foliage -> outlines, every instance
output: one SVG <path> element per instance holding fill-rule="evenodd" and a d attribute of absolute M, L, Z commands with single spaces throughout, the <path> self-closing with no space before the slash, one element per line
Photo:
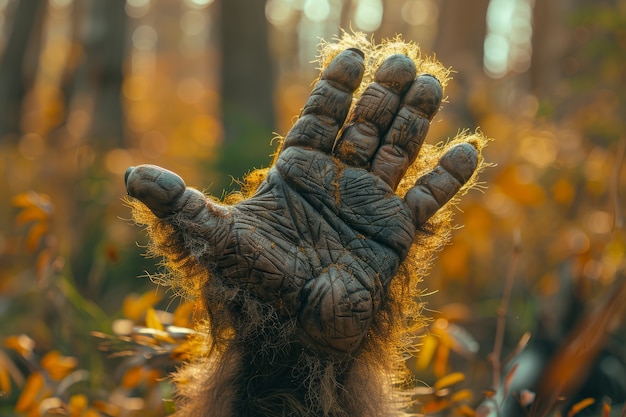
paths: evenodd
<path fill-rule="evenodd" d="M 456 103 L 459 86 L 453 78 L 448 88 L 450 105 L 445 105 L 430 133 L 430 140 L 455 136 L 465 108 L 487 136 L 497 138 L 485 151 L 486 160 L 495 164 L 484 173 L 485 190 L 468 194 L 460 205 L 452 244 L 444 249 L 424 284 L 432 319 L 426 333 L 414 337 L 420 354 L 406 360 L 417 376 L 415 412 L 431 416 L 505 414 L 511 397 L 529 415 L 605 416 L 622 414 L 625 393 L 619 390 L 597 393 L 585 389 L 593 369 L 571 365 L 573 360 L 592 366 L 595 362 L 576 356 L 595 349 L 601 358 L 612 357 L 619 387 L 626 343 L 623 302 L 622 274 L 626 240 L 623 227 L 626 84 L 624 80 L 626 15 L 622 1 L 615 7 L 596 2 L 567 16 L 567 36 L 571 44 L 563 74 L 550 94 L 523 89 L 524 74 L 491 81 L 474 74 L 464 102 Z M 163 416 L 171 411 L 172 386 L 166 375 L 195 348 L 193 322 L 200 319 L 192 303 L 170 297 L 145 278 L 155 273 L 154 260 L 143 260 L 141 238 L 128 223 L 128 210 L 122 203 L 124 169 L 133 163 L 148 162 L 172 167 L 193 185 L 214 182 L 235 172 L 218 172 L 217 160 L 223 152 L 216 80 L 179 75 L 200 62 L 210 62 L 216 50 L 191 59 L 162 51 L 153 56 L 134 54 L 134 69 L 126 74 L 122 86 L 129 142 L 125 148 L 106 148 L 84 134 L 91 118 L 88 97 L 80 96 L 69 105 L 65 101 L 59 56 L 81 56 L 81 46 L 52 35 L 42 47 L 40 70 L 29 94 L 23 122 L 24 132 L 14 143 L 0 139 L 0 197 L 0 213 L 0 416 L 68 415 L 73 416 Z M 283 68 L 275 99 L 283 131 L 308 95 L 310 76 Z M 522 381 L 529 368 L 527 352 L 550 351 L 539 368 L 545 381 L 566 377 L 574 383 L 565 399 L 550 386 Z M 256 142 L 262 160 L 273 151 Z M 553 395 L 552 404 L 539 404 L 537 398 Z M 258 131 L 258 137 L 269 143 L 271 132 Z M 240 153 L 228 151 L 228 158 L 241 159 Z M 231 159 L 218 162 L 222 168 L 231 165 Z M 583 347 L 579 350 L 565 350 L 568 345 Z"/>

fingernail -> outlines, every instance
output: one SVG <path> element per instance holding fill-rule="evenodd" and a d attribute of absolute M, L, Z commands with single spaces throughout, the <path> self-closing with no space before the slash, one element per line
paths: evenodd
<path fill-rule="evenodd" d="M 126 185 L 127 185 L 130 174 L 134 171 L 135 167 L 133 166 L 132 166 L 128 168 L 125 173 L 125 177 L 124 180 Z"/>
<path fill-rule="evenodd" d="M 356 48 L 349 48 L 346 50 L 352 51 L 356 53 L 361 56 L 361 58 L 365 59 L 365 55 L 360 49 Z"/>
<path fill-rule="evenodd" d="M 440 160 L 440 165 L 448 172 L 456 178 L 459 182 L 463 184 L 468 181 L 473 174 L 478 164 L 478 150 L 470 143 L 461 143 L 451 148 Z"/>
<path fill-rule="evenodd" d="M 443 91 L 440 83 L 434 76 L 427 74 L 423 74 L 417 77 L 406 97 L 407 103 L 422 112 L 424 116 L 431 120 L 435 116 L 439 109 L 443 96 Z"/>

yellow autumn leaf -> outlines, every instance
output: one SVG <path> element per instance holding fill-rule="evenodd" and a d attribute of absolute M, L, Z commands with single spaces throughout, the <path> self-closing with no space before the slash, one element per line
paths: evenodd
<path fill-rule="evenodd" d="M 137 387 L 141 381 L 143 376 L 144 371 L 142 366 L 136 366 L 128 369 L 124 374 L 121 383 L 122 388 L 131 389 Z"/>
<path fill-rule="evenodd" d="M 17 195 L 12 199 L 12 204 L 14 207 L 25 208 L 37 206 L 49 209 L 51 205 L 50 197 L 48 195 L 32 191 L 28 191 Z"/>
<path fill-rule="evenodd" d="M 433 367 L 434 374 L 438 377 L 443 377 L 447 373 L 448 369 L 448 361 L 450 354 L 450 345 L 445 343 L 441 343 L 441 338 L 440 342 L 437 348 L 435 357 Z"/>
<path fill-rule="evenodd" d="M 603 404 L 602 409 L 602 417 L 610 417 L 611 411 L 611 405 L 605 401 Z"/>
<path fill-rule="evenodd" d="M 81 417 L 82 413 L 86 409 L 88 405 L 88 401 L 87 397 L 83 394 L 76 394 L 69 398 L 68 410 L 70 414 L 70 417 Z"/>
<path fill-rule="evenodd" d="M 39 253 L 36 260 L 35 265 L 35 274 L 39 282 L 43 278 L 48 271 L 52 263 L 52 252 L 47 248 L 43 248 Z"/>
<path fill-rule="evenodd" d="M 434 385 L 435 392 L 445 388 L 457 384 L 465 379 L 465 375 L 461 372 L 454 372 L 444 376 L 436 381 Z"/>
<path fill-rule="evenodd" d="M 89 408 L 83 415 L 83 417 L 101 417 L 101 414 L 96 411 L 95 409 L 91 408 Z"/>
<path fill-rule="evenodd" d="M 436 351 L 438 343 L 438 338 L 432 334 L 428 334 L 422 338 L 422 344 L 419 351 L 419 354 L 416 361 L 416 365 L 418 369 L 425 369 L 431 362 Z"/>
<path fill-rule="evenodd" d="M 194 345 L 188 341 L 186 341 L 181 343 L 174 347 L 170 355 L 171 358 L 178 361 L 184 361 L 189 359 L 193 357 L 195 352 Z"/>
<path fill-rule="evenodd" d="M 13 335 L 5 338 L 4 343 L 5 346 L 17 352 L 21 356 L 28 359 L 32 356 L 32 352 L 35 346 L 35 341 L 26 335 L 22 334 L 20 335 Z"/>
<path fill-rule="evenodd" d="M 135 294 L 130 294 L 124 299 L 122 309 L 125 316 L 126 317 L 136 322 L 142 318 L 146 310 L 154 306 L 162 297 L 152 291 L 150 291 L 141 295 Z"/>
<path fill-rule="evenodd" d="M 148 327 L 159 331 L 163 331 L 165 330 L 163 325 L 159 319 L 154 308 L 151 307 L 146 310 L 146 317 L 145 319 L 147 328 Z"/>
<path fill-rule="evenodd" d="M 153 369 L 146 369 L 144 372 L 143 381 L 149 386 L 153 386 L 157 384 L 163 377 L 163 376 L 160 370 L 152 368 Z"/>
<path fill-rule="evenodd" d="M 33 222 L 42 222 L 46 221 L 49 217 L 48 213 L 47 213 L 38 206 L 31 206 L 24 209 L 16 215 L 15 220 L 15 224 L 18 226 L 22 226 L 28 223 Z"/>
<path fill-rule="evenodd" d="M 465 404 L 458 406 L 455 411 L 459 414 L 464 417 L 473 417 L 477 414 L 476 413 L 471 407 Z"/>
<path fill-rule="evenodd" d="M 473 394 L 471 390 L 467 389 L 463 389 L 456 392 L 451 396 L 451 401 L 454 403 L 468 402 L 472 401 L 473 397 Z"/>
<path fill-rule="evenodd" d="M 572 406 L 567 415 L 567 417 L 572 417 L 574 416 L 584 409 L 594 404 L 596 399 L 592 398 L 585 398 Z"/>
<path fill-rule="evenodd" d="M 173 315 L 173 319 L 172 324 L 176 326 L 183 327 L 191 327 L 192 323 L 192 316 L 194 311 L 196 307 L 196 302 L 189 302 L 182 303 L 179 307 L 174 310 Z"/>
<path fill-rule="evenodd" d="M 26 237 L 26 248 L 28 252 L 33 252 L 37 249 L 46 233 L 47 233 L 49 228 L 48 224 L 43 222 L 39 222 L 30 227 Z"/>
<path fill-rule="evenodd" d="M 117 417 L 121 415 L 122 413 L 120 406 L 114 404 L 99 400 L 94 400 L 92 404 L 95 410 L 98 410 L 108 416 Z M 96 414 L 99 416 L 101 413 Z"/>
<path fill-rule="evenodd" d="M 57 351 L 50 351 L 41 360 L 41 366 L 45 369 L 52 380 L 59 381 L 66 377 L 71 371 L 77 367 L 78 363 L 77 358 L 62 355 Z"/>
<path fill-rule="evenodd" d="M 7 370 L 3 368 L 0 368 L 0 396 L 5 396 L 11 393 L 11 383 L 9 374 Z"/>
<path fill-rule="evenodd" d="M 442 411 L 450 407 L 451 403 L 449 399 L 442 399 L 438 398 L 428 402 L 424 405 L 423 412 L 424 415 L 437 413 Z"/>
<path fill-rule="evenodd" d="M 44 386 L 44 379 L 40 372 L 35 372 L 28 377 L 20 395 L 15 406 L 15 411 L 18 412 L 23 413 L 35 407 L 42 400 L 42 393 Z"/>

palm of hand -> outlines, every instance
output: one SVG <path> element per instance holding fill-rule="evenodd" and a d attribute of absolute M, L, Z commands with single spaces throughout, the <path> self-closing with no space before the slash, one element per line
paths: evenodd
<path fill-rule="evenodd" d="M 383 63 L 346 122 L 351 105 L 351 93 L 360 83 L 363 72 L 363 60 L 360 51 L 346 50 L 334 59 L 322 75 L 300 117 L 286 138 L 275 165 L 254 195 L 234 206 L 220 206 L 184 184 L 180 177 L 161 168 L 147 165 L 129 169 L 126 179 L 129 194 L 143 202 L 159 217 L 166 221 L 175 213 L 187 213 L 190 224 L 173 226 L 203 242 L 207 248 L 197 260 L 226 285 L 234 286 L 246 294 L 272 306 L 281 317 L 296 319 L 295 335 L 302 344 L 315 352 L 340 357 L 357 352 L 385 295 L 389 284 L 408 252 L 418 227 L 455 194 L 473 172 L 477 163 L 476 149 L 466 144 L 455 147 L 444 156 L 435 170 L 421 178 L 403 199 L 394 192 L 408 166 L 415 158 L 441 100 L 441 88 L 434 78 L 426 76 L 415 77 L 415 68 L 411 60 L 402 56 L 392 56 Z"/>
<path fill-rule="evenodd" d="M 318 151 L 290 148 L 283 153 L 255 196 L 235 206 L 233 227 L 224 252 L 232 254 L 217 264 L 218 275 L 231 277 L 245 287 L 252 294 L 276 305 L 288 315 L 298 317 L 298 334 L 309 346 L 331 353 L 338 354 L 355 351 L 366 333 L 386 287 L 411 244 L 415 230 L 408 208 L 380 178 L 363 170 L 348 167 Z"/>

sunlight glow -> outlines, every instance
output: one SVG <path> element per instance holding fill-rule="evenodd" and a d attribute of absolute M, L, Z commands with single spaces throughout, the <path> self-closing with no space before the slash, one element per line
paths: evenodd
<path fill-rule="evenodd" d="M 64 8 L 68 6 L 72 3 L 73 0 L 51 0 L 50 3 L 50 5 L 56 8 Z"/>
<path fill-rule="evenodd" d="M 493 78 L 499 78 L 511 71 L 520 73 L 526 71 L 530 65 L 532 46 L 532 14 L 533 0 L 491 0 L 487 12 L 487 33 L 484 43 L 484 68 L 486 73 Z"/>
<path fill-rule="evenodd" d="M 132 18 L 138 19 L 144 17 L 150 10 L 150 0 L 126 0 L 125 10 L 127 15 Z"/>
<path fill-rule="evenodd" d="M 207 20 L 204 13 L 196 10 L 190 10 L 183 13 L 180 19 L 180 26 L 182 31 L 187 35 L 196 35 L 202 33 L 207 24 Z"/>
<path fill-rule="evenodd" d="M 306 0 L 304 4 L 303 11 L 307 18 L 314 22 L 321 22 L 325 20 L 329 17 L 330 13 L 330 5 L 328 0 Z"/>
<path fill-rule="evenodd" d="M 155 48 L 158 39 L 158 35 L 155 29 L 148 25 L 142 25 L 135 29 L 132 35 L 132 41 L 133 45 L 136 49 L 143 50 L 151 50 Z"/>
<path fill-rule="evenodd" d="M 271 24 L 278 26 L 288 23 L 292 15 L 292 8 L 287 0 L 270 0 L 266 2 L 265 11 L 266 17 Z"/>
<path fill-rule="evenodd" d="M 437 4 L 432 0 L 408 0 L 402 5 L 401 14 L 402 19 L 411 26 L 431 25 L 437 22 L 439 11 Z"/>
<path fill-rule="evenodd" d="M 127 0 L 127 4 L 132 7 L 139 8 L 141 8 L 149 5 L 150 4 L 150 0 Z"/>
<path fill-rule="evenodd" d="M 189 7 L 191 8 L 200 9 L 205 7 L 211 4 L 215 0 L 185 0 L 185 4 Z"/>
<path fill-rule="evenodd" d="M 378 29 L 382 23 L 383 13 L 383 7 L 382 0 L 359 0 L 354 15 L 354 20 L 355 28 L 367 32 L 372 32 Z"/>

